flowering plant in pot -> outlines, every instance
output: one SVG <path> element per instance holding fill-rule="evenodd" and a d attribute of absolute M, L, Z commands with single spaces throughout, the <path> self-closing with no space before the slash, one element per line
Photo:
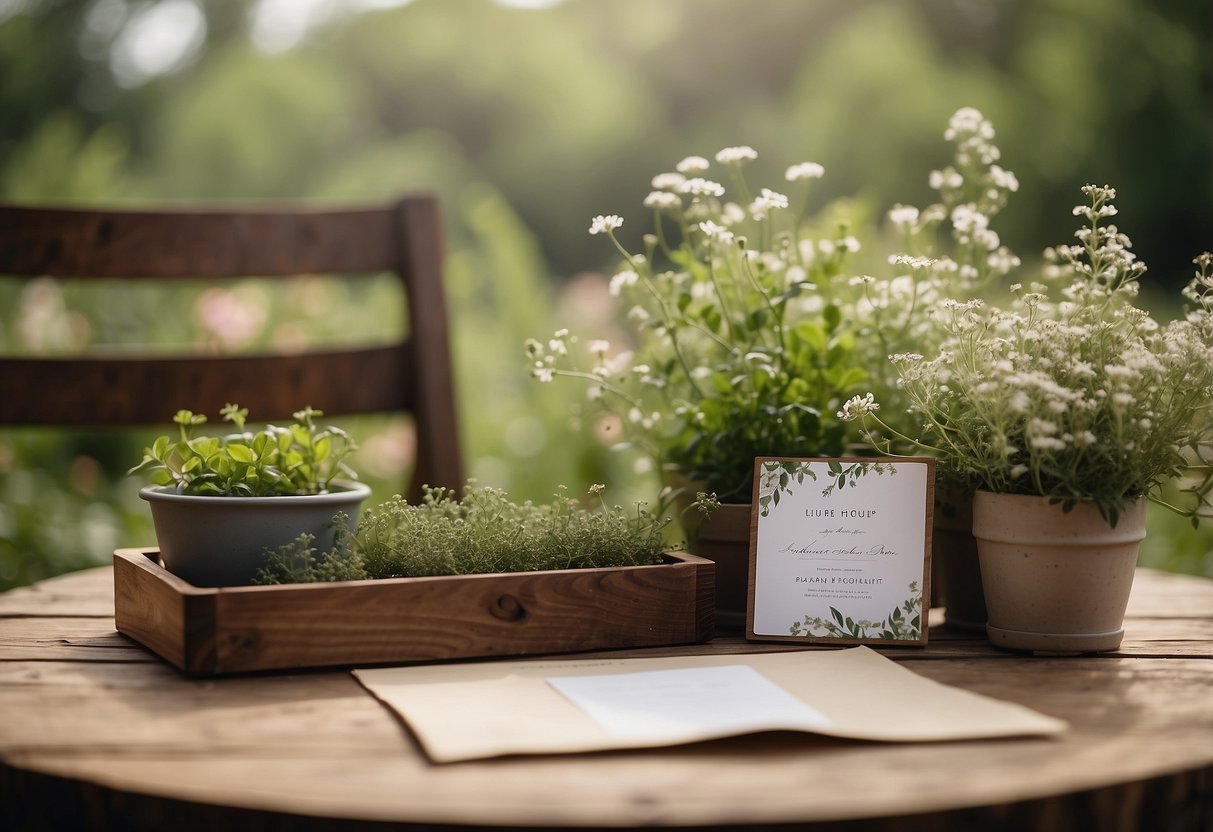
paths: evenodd
<path fill-rule="evenodd" d="M 140 496 L 150 503 L 161 557 L 167 569 L 199 587 L 250 583 L 264 563 L 266 552 L 308 533 L 331 545 L 334 538 L 332 519 L 339 511 L 352 523 L 370 488 L 358 482 L 345 460 L 357 447 L 348 434 L 336 427 L 316 424 L 323 412 L 307 407 L 294 414 L 294 422 L 286 427 L 269 425 L 257 432 L 246 429 L 247 409 L 228 403 L 220 413 L 236 430 L 223 436 L 197 436 L 192 433 L 207 417 L 182 409 L 173 418 L 178 427 L 178 437 L 160 436 L 144 452 L 143 460 L 128 473 L 147 473 L 153 484 L 140 490 Z"/>
<path fill-rule="evenodd" d="M 1134 303 L 1145 267 L 1131 251 L 1129 238 L 1106 220 L 1116 214 L 1113 188 L 1084 186 L 1089 203 L 1074 209 L 1086 222 L 1076 233 L 1079 244 L 1046 249 L 1046 282 L 1011 287 L 1016 299 L 1005 309 L 974 301 L 945 301 L 940 309 L 949 335 L 933 357 L 911 354 L 896 357 L 905 393 L 926 430 L 915 438 L 896 432 L 881 420 L 872 395 L 850 399 L 839 414 L 928 449 L 980 486 L 974 501 L 974 533 L 978 541 L 991 640 L 1002 646 L 1043 651 L 1078 652 L 1116 649 L 1123 636 L 1122 622 L 1144 526 L 1145 501 L 1156 501 L 1197 520 L 1213 493 L 1213 427 L 1209 404 L 1213 391 L 1213 255 L 1197 257 L 1198 272 L 1183 292 L 1189 304 L 1184 317 L 1163 327 Z M 1188 504 L 1172 505 L 1161 500 L 1161 487 L 1178 482 Z"/>
<path fill-rule="evenodd" d="M 822 289 L 841 273 L 847 256 L 860 247 L 844 226 L 821 240 L 812 233 L 808 214 L 810 184 L 825 173 L 820 165 L 805 162 L 786 168 L 787 195 L 769 188 L 751 189 L 743 169 L 758 157 L 750 147 L 729 147 L 716 154 L 715 166 L 729 186 L 708 177 L 714 165 L 702 156 L 686 157 L 673 171 L 657 175 L 643 205 L 652 211 L 653 231 L 643 237 L 643 252 L 628 251 L 616 233 L 625 220 L 617 215 L 595 216 L 589 233 L 606 236 L 622 258 L 621 269 L 610 280 L 611 293 L 624 298 L 635 333 L 635 351 L 613 352 L 607 341 L 591 340 L 585 352 L 565 329 L 546 340 L 526 343 L 533 376 L 543 383 L 567 376 L 588 382 L 590 399 L 619 418 L 624 440 L 645 453 L 671 484 L 664 497 L 706 489 L 725 503 L 709 522 L 724 526 L 720 548 L 704 542 L 712 536 L 702 529 L 693 551 L 717 561 L 718 621 L 726 625 L 740 623 L 744 614 L 748 549 L 749 509 L 755 456 L 839 455 L 858 436 L 834 415 L 839 403 L 868 379 L 856 352 L 855 328 L 845 320 L 841 303 Z"/>

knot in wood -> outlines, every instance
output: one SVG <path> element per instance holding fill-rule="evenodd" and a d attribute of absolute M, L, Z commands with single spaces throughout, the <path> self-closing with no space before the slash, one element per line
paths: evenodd
<path fill-rule="evenodd" d="M 518 621 L 524 619 L 528 613 L 520 601 L 512 595 L 506 594 L 498 597 L 491 606 L 490 611 L 493 616 L 504 621 Z"/>

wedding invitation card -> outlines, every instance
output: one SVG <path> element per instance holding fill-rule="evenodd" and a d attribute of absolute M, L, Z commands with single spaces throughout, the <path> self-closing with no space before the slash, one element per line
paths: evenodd
<path fill-rule="evenodd" d="M 934 460 L 927 458 L 874 458 L 790 459 L 762 458 L 756 460 L 747 637 L 760 640 L 926 645 L 934 480 Z"/>

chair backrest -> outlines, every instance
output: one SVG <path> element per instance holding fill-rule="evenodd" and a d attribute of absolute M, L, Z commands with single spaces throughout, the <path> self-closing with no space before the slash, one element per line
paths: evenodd
<path fill-rule="evenodd" d="M 432 195 L 415 195 L 391 205 L 364 209 L 314 210 L 97 211 L 0 205 L 0 276 L 154 280 L 255 277 L 268 278 L 313 274 L 392 271 L 402 280 L 408 321 L 407 339 L 387 346 L 280 354 L 139 356 L 94 354 L 71 358 L 0 357 L 0 425 L 100 427 L 163 424 L 178 408 L 213 414 L 229 400 L 248 407 L 255 420 L 283 420 L 306 403 L 332 416 L 399 411 L 412 412 L 416 423 L 417 461 L 410 494 L 416 497 L 422 483 L 459 489 L 463 482 L 448 338 L 448 322 L 441 274 L 442 236 L 437 200 Z"/>

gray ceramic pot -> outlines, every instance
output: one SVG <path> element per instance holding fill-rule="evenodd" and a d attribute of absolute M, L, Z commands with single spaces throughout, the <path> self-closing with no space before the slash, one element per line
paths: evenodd
<path fill-rule="evenodd" d="M 229 586 L 249 584 L 263 564 L 265 551 L 289 543 L 303 533 L 315 535 L 314 547 L 321 551 L 331 548 L 334 539 L 333 516 L 341 511 L 349 515 L 351 528 L 356 521 L 360 505 L 370 494 L 370 488 L 363 483 L 341 482 L 329 494 L 265 497 L 226 497 L 183 495 L 168 487 L 145 487 L 139 495 L 150 503 L 161 558 L 166 569 L 196 586 Z"/>

